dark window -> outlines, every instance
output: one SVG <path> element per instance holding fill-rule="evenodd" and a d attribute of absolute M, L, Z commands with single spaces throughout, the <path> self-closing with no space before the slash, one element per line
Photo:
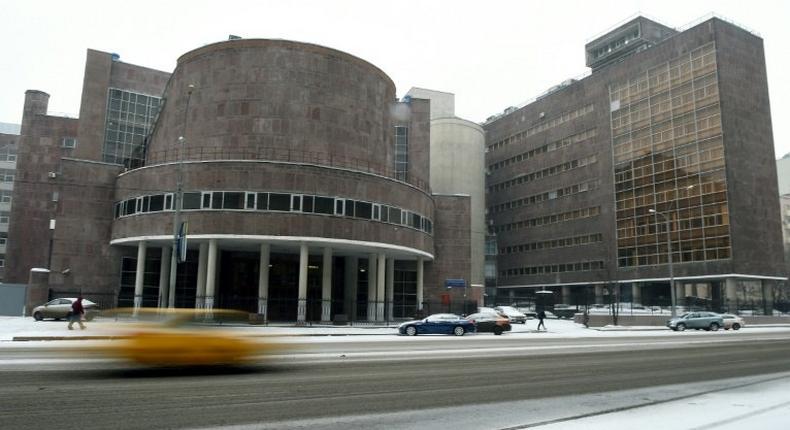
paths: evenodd
<path fill-rule="evenodd" d="M 355 217 L 360 218 L 367 219 L 371 219 L 372 213 L 372 204 L 367 202 L 355 201 Z"/>
<path fill-rule="evenodd" d="M 165 209 L 167 210 L 171 210 L 173 207 L 172 201 L 173 199 L 173 195 L 171 194 L 167 194 L 165 197 Z M 198 196 L 198 204 L 199 202 L 199 194 Z"/>
<path fill-rule="evenodd" d="M 389 209 L 391 209 L 387 206 L 381 206 L 381 221 L 384 222 L 388 222 L 389 218 Z"/>
<path fill-rule="evenodd" d="M 343 208 L 344 210 L 344 200 L 340 199 L 337 199 L 335 205 L 336 205 L 335 210 L 335 214 L 337 215 L 341 215 L 341 217 L 344 213 Z"/>
<path fill-rule="evenodd" d="M 150 196 L 144 196 L 142 200 L 142 208 L 141 212 L 149 212 L 150 210 Z"/>
<path fill-rule="evenodd" d="M 292 198 L 292 210 L 295 211 L 301 211 L 301 200 L 302 196 L 300 195 L 293 195 Z"/>
<path fill-rule="evenodd" d="M 333 214 L 333 210 L 334 200 L 333 198 L 321 197 L 315 197 L 314 213 Z"/>
<path fill-rule="evenodd" d="M 391 207 L 389 209 L 389 218 L 390 222 L 396 224 L 400 224 L 401 222 L 401 210 L 397 208 Z"/>
<path fill-rule="evenodd" d="M 355 216 L 355 208 L 354 201 L 352 200 L 348 200 L 347 198 L 345 205 L 346 212 L 345 215 L 347 216 L 351 216 L 351 217 Z"/>
<path fill-rule="evenodd" d="M 183 193 L 183 197 L 182 208 L 185 209 L 200 209 L 201 193 L 197 192 L 191 192 L 187 193 Z"/>
<path fill-rule="evenodd" d="M 380 219 L 380 205 L 374 205 L 373 208 L 373 219 L 377 220 Z"/>
<path fill-rule="evenodd" d="M 115 203 L 114 206 L 114 217 L 117 218 L 120 216 L 120 212 L 121 204 L 119 203 Z"/>
<path fill-rule="evenodd" d="M 124 215 L 131 215 L 135 213 L 136 201 L 136 199 L 129 199 L 124 202 Z"/>
<path fill-rule="evenodd" d="M 303 200 L 302 204 L 303 204 L 302 210 L 303 212 L 312 213 L 314 210 L 314 197 L 312 196 L 303 196 Z"/>
<path fill-rule="evenodd" d="M 255 194 L 253 193 L 248 193 L 246 196 L 246 208 L 249 209 L 255 209 Z"/>
<path fill-rule="evenodd" d="M 159 194 L 161 195 L 154 195 L 150 197 L 150 203 L 149 210 L 152 212 L 162 211 L 164 208 L 164 195 Z"/>
<path fill-rule="evenodd" d="M 207 209 L 211 207 L 211 194 L 209 193 L 204 193 L 202 199 L 203 197 L 202 208 L 203 208 Z"/>
<path fill-rule="evenodd" d="M 421 226 L 421 216 L 417 214 L 411 212 L 410 216 L 409 225 L 412 227 L 419 229 Z"/>
<path fill-rule="evenodd" d="M 222 209 L 223 193 L 221 192 L 214 192 L 212 193 L 212 197 L 211 208 L 214 209 Z"/>
<path fill-rule="evenodd" d="M 289 194 L 270 193 L 269 198 L 269 209 L 277 211 L 290 211 L 291 203 L 291 195 Z"/>
<path fill-rule="evenodd" d="M 225 192 L 223 198 L 223 209 L 244 209 L 244 203 L 245 193 L 241 192 Z"/>
<path fill-rule="evenodd" d="M 257 196 L 257 209 L 260 210 L 268 210 L 269 207 L 268 202 L 268 193 L 258 193 Z"/>

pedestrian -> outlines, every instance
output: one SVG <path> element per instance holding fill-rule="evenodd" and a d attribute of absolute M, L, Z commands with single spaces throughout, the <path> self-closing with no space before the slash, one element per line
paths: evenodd
<path fill-rule="evenodd" d="M 72 308 L 71 312 L 69 316 L 69 320 L 68 329 L 73 331 L 73 325 L 76 321 L 79 325 L 81 330 L 83 330 L 86 328 L 83 322 L 84 318 L 85 312 L 84 308 L 82 304 L 83 299 L 81 295 L 72 304 Z"/>
<path fill-rule="evenodd" d="M 540 331 L 541 326 L 543 327 L 544 331 L 546 331 L 546 327 L 544 321 L 546 317 L 544 310 L 540 310 L 537 316 L 539 320 L 539 323 L 536 330 Z"/>

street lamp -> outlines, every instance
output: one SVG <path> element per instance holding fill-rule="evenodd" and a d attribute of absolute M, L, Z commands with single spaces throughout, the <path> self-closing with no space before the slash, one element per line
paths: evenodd
<path fill-rule="evenodd" d="M 670 218 L 663 213 L 661 213 L 652 208 L 647 211 L 661 217 L 665 220 L 667 240 L 668 252 L 669 276 L 670 286 L 671 308 L 671 317 L 674 318 L 677 316 L 676 307 L 676 294 L 674 280 L 672 250 L 670 227 Z M 677 200 L 673 200 L 666 212 L 672 211 L 672 204 Z M 694 185 L 690 185 L 684 188 L 690 191 L 694 186 Z"/>

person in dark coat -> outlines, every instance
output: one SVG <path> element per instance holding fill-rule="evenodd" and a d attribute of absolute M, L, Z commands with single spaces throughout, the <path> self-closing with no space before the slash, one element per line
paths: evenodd
<path fill-rule="evenodd" d="M 85 326 L 83 322 L 85 313 L 85 311 L 82 303 L 83 299 L 81 295 L 72 304 L 72 309 L 69 318 L 68 330 L 73 330 L 73 325 L 76 321 L 82 330 L 84 330 Z"/>
<path fill-rule="evenodd" d="M 544 331 L 546 330 L 546 326 L 545 325 L 544 320 L 546 316 L 545 312 L 543 310 L 539 311 L 537 316 L 539 320 L 539 323 L 536 330 L 540 331 L 541 326 L 543 327 Z"/>

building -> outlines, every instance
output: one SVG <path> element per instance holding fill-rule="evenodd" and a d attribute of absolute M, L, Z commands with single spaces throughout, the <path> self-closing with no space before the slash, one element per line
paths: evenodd
<path fill-rule="evenodd" d="M 26 237 L 25 246 L 10 244 L 8 277 L 29 284 L 28 306 L 54 296 L 80 293 L 107 306 L 216 307 L 245 310 L 264 320 L 299 321 L 393 320 L 425 312 L 458 311 L 477 305 L 462 289 L 446 289 L 447 280 L 471 280 L 471 229 L 473 203 L 468 195 L 434 194 L 431 189 L 431 101 L 414 96 L 398 102 L 392 80 L 377 67 L 357 57 L 323 46 L 279 40 L 236 39 L 201 47 L 181 56 L 172 74 L 124 63 L 114 54 L 88 50 L 79 120 L 47 116 L 47 93 L 27 91 L 19 148 L 18 169 L 22 183 L 14 189 L 14 197 L 25 196 L 14 208 L 9 237 Z"/>
<path fill-rule="evenodd" d="M 570 304 L 605 303 L 607 294 L 616 295 L 619 301 L 668 306 L 671 297 L 670 274 L 674 268 L 675 291 L 681 304 L 702 302 L 720 309 L 751 306 L 770 312 L 776 283 L 787 279 L 783 262 L 772 131 L 762 38 L 721 19 L 711 18 L 681 32 L 639 16 L 590 42 L 585 46 L 587 65 L 593 72 L 583 79 L 566 81 L 521 108 L 510 108 L 486 121 L 487 211 L 497 237 L 498 288 L 511 301 L 531 298 L 538 287 L 555 291 L 555 301 Z"/>
<path fill-rule="evenodd" d="M 6 250 L 8 238 L 8 230 L 11 212 L 14 180 L 16 173 L 16 164 L 17 144 L 19 140 L 19 126 L 8 124 L 0 124 L 0 130 L 4 131 L 0 135 L 0 281 L 4 280 Z"/>

